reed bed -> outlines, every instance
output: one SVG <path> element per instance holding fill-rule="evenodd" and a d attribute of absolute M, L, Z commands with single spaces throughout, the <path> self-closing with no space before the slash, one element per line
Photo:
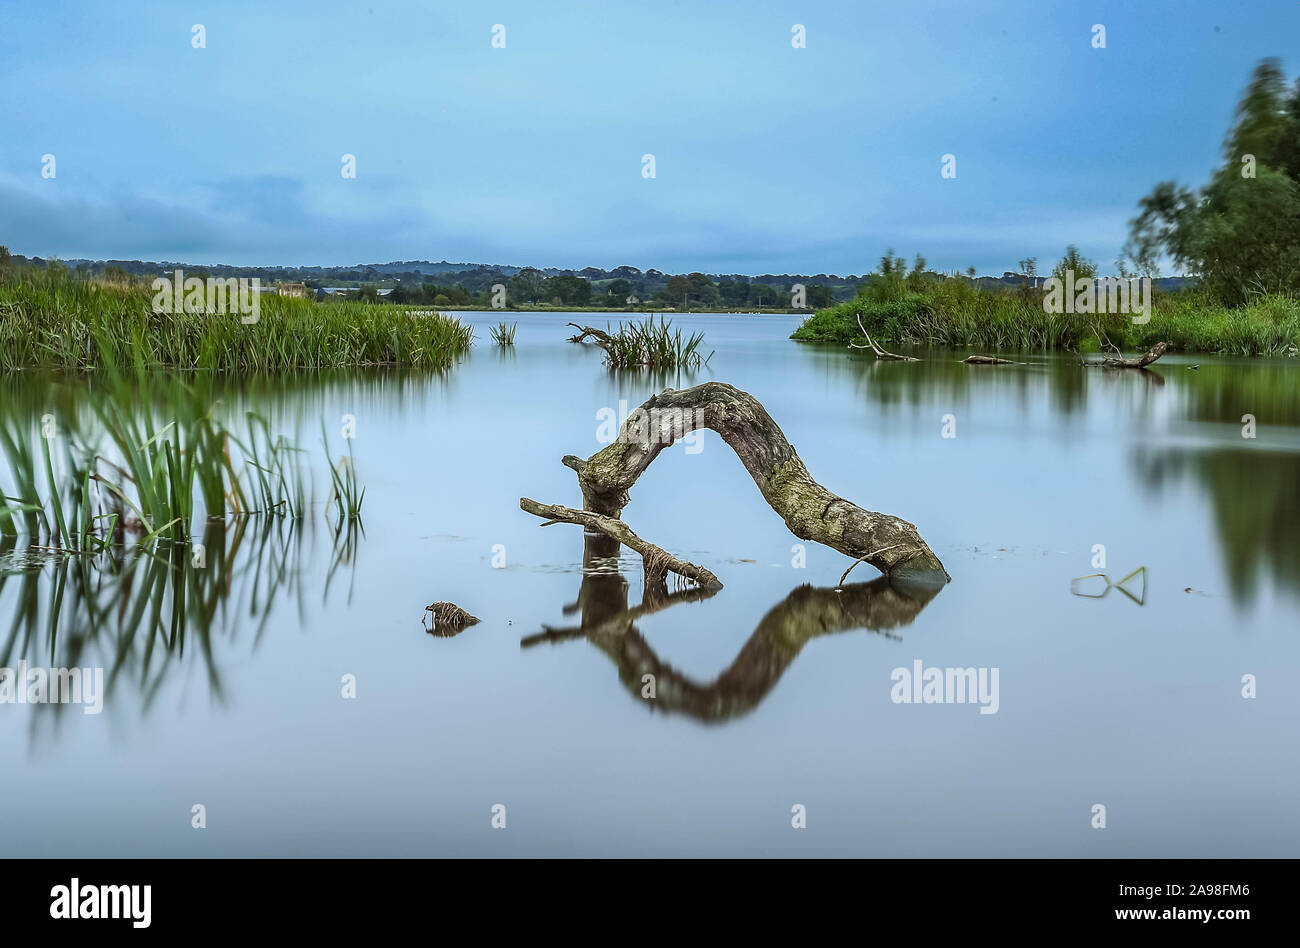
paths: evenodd
<path fill-rule="evenodd" d="M 255 412 L 245 412 L 240 434 L 220 417 L 224 407 L 198 384 L 167 384 L 161 397 L 141 401 L 139 394 L 150 389 L 150 377 L 142 372 L 131 383 L 116 375 L 96 399 L 91 420 L 45 414 L 38 420 L 8 413 L 0 417 L 0 450 L 7 462 L 9 479 L 0 467 L 0 536 L 27 536 L 29 543 L 75 553 L 94 553 L 132 541 L 141 545 L 160 539 L 185 542 L 197 524 L 210 518 L 266 516 L 301 521 L 311 513 L 313 491 L 303 452 Z M 325 505 L 336 509 L 335 524 L 358 520 L 365 494 L 349 454 L 344 471 L 330 466 L 335 491 Z"/>
<path fill-rule="evenodd" d="M 238 313 L 155 312 L 149 287 L 87 281 L 58 268 L 22 267 L 0 272 L 0 370 L 38 367 L 83 370 L 102 368 L 164 368 L 263 371 L 346 366 L 405 365 L 441 369 L 451 366 L 472 345 L 472 329 L 446 314 L 414 315 L 399 307 L 358 302 L 317 302 L 267 294 L 260 296 L 257 322 L 244 322 Z"/>
<path fill-rule="evenodd" d="M 607 341 L 600 342 L 606 353 L 606 363 L 613 368 L 626 368 L 643 367 L 656 370 L 682 368 L 697 368 L 709 360 L 700 353 L 705 336 L 701 331 L 684 336 L 680 328 L 674 329 L 669 319 L 651 317 L 640 323 L 620 323 L 617 331 L 609 330 Z"/>
<path fill-rule="evenodd" d="M 1148 323 L 1134 324 L 1129 314 L 1053 314 L 1044 312 L 1040 298 L 1026 294 L 988 291 L 950 280 L 922 292 L 905 292 L 886 299 L 863 296 L 813 314 L 793 333 L 792 339 L 841 343 L 863 342 L 858 319 L 879 344 L 966 348 L 995 352 L 1094 351 L 1108 343 L 1126 350 L 1140 350 L 1164 340 L 1175 350 L 1246 356 L 1294 355 L 1300 347 L 1300 300 L 1282 295 L 1261 295 L 1239 307 L 1229 307 L 1193 291 L 1158 295 Z"/>

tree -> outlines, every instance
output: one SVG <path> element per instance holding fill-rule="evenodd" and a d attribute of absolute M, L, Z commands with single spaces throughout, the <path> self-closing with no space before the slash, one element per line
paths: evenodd
<path fill-rule="evenodd" d="M 1088 280 L 1096 277 L 1097 271 L 1096 265 L 1082 256 L 1077 247 L 1072 244 L 1067 246 L 1064 256 L 1053 268 L 1053 277 L 1062 281 L 1066 279 L 1067 270 L 1072 272 L 1075 281 Z"/>
<path fill-rule="evenodd" d="M 1160 258 L 1166 255 L 1226 303 L 1238 304 L 1252 292 L 1293 292 L 1300 289 L 1300 81 L 1289 92 L 1279 63 L 1267 58 L 1257 66 L 1237 108 L 1236 119 L 1224 142 L 1224 163 L 1198 192 L 1169 181 L 1160 183 L 1139 202 L 1139 215 L 1130 222 L 1130 239 L 1124 250 L 1141 273 L 1153 273 Z"/>
<path fill-rule="evenodd" d="M 1019 261 L 1018 265 L 1022 274 L 1027 277 L 1032 285 L 1037 286 L 1038 271 L 1036 257 L 1030 257 L 1023 260 Z"/>
<path fill-rule="evenodd" d="M 676 275 L 669 278 L 667 285 L 667 294 L 674 303 L 679 301 L 685 304 L 694 287 L 689 277 L 682 275 Z"/>
<path fill-rule="evenodd" d="M 813 309 L 820 309 L 828 307 L 834 304 L 833 292 L 830 287 L 819 284 L 808 285 L 806 296 L 807 305 Z"/>

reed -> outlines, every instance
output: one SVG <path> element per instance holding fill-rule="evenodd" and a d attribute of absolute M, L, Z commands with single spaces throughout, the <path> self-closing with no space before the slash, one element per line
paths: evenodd
<path fill-rule="evenodd" d="M 0 536 L 27 536 L 30 544 L 43 544 L 72 553 L 93 553 L 134 540 L 140 546 L 158 539 L 186 542 L 197 523 L 231 514 L 238 518 L 260 516 L 301 521 L 312 511 L 312 480 L 301 450 L 256 412 L 245 412 L 243 434 L 238 435 L 221 420 L 222 403 L 201 383 L 159 385 L 157 377 L 142 372 L 130 382 L 118 375 L 99 388 L 91 419 L 70 416 L 33 418 L 19 414 L 0 415 L 0 450 L 7 462 L 9 480 L 0 479 Z M 325 506 L 338 508 L 342 520 L 358 519 L 365 492 L 358 482 L 351 454 L 331 475 L 335 488 Z"/>
<path fill-rule="evenodd" d="M 346 366 L 406 365 L 443 370 L 453 364 L 472 345 L 472 328 L 445 314 L 416 315 L 397 307 L 343 301 L 322 303 L 267 294 L 260 297 L 258 321 L 245 324 L 238 313 L 154 313 L 149 286 L 88 281 L 59 268 L 21 267 L 0 272 L 0 370 L 39 367 L 81 370 L 155 368 L 265 371 Z"/>
<path fill-rule="evenodd" d="M 640 323 L 619 324 L 617 332 L 610 329 L 608 342 L 601 342 L 606 352 L 606 363 L 613 368 L 643 367 L 656 370 L 682 368 L 697 368 L 709 360 L 700 354 L 705 335 L 701 331 L 685 336 L 680 328 L 674 329 L 669 319 L 651 317 Z"/>
<path fill-rule="evenodd" d="M 1230 307 L 1193 291 L 1157 295 L 1149 322 L 1136 325 L 1128 314 L 1055 314 L 1044 312 L 1040 299 L 1026 294 L 983 290 L 961 281 L 951 280 L 883 299 L 865 295 L 814 314 L 796 329 L 791 339 L 844 344 L 863 341 L 858 319 L 878 343 L 951 348 L 973 348 L 990 352 L 1096 351 L 1107 341 L 1125 350 L 1142 350 L 1161 340 L 1181 351 L 1253 356 L 1294 354 L 1300 344 L 1300 300 L 1283 295 L 1261 295 L 1239 307 Z"/>
<path fill-rule="evenodd" d="M 492 339 L 498 346 L 513 346 L 514 344 L 517 327 L 517 323 L 511 324 L 507 324 L 501 321 L 497 326 L 491 327 L 489 331 Z"/>

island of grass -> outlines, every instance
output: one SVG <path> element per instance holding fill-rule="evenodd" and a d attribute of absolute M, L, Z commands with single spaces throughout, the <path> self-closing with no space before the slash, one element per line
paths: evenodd
<path fill-rule="evenodd" d="M 1144 315 L 1095 313 L 1055 313 L 1044 311 L 1042 290 L 1026 284 L 1007 290 L 984 289 L 965 277 L 924 274 L 917 279 L 883 280 L 869 284 L 858 298 L 814 313 L 790 337 L 801 341 L 864 345 L 863 328 L 880 346 L 970 348 L 988 352 L 1096 351 L 1102 349 L 1144 350 L 1163 340 L 1174 350 L 1244 356 L 1295 355 L 1300 344 L 1300 300 L 1286 294 L 1263 294 L 1232 307 L 1203 291 L 1156 292 L 1149 321 L 1140 322 Z"/>
<path fill-rule="evenodd" d="M 189 312 L 184 305 L 159 306 L 155 289 L 146 283 L 85 279 L 55 264 L 47 267 L 0 267 L 0 370 L 35 368 L 82 370 L 135 367 L 189 369 L 270 371 L 308 368 L 401 365 L 445 369 L 470 349 L 473 330 L 455 318 L 436 312 L 413 314 L 404 309 L 353 302 L 324 303 L 260 292 L 255 315 L 245 315 L 232 304 L 219 311 Z"/>

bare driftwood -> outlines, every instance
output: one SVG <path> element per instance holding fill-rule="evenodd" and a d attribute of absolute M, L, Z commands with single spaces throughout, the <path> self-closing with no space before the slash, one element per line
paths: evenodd
<path fill-rule="evenodd" d="M 586 460 L 570 455 L 561 461 L 577 473 L 586 511 L 617 519 L 630 499 L 628 491 L 662 450 L 695 429 L 708 428 L 716 431 L 738 456 L 766 500 L 796 537 L 824 544 L 848 556 L 865 561 L 889 577 L 943 583 L 950 579 L 941 562 L 920 536 L 914 524 L 899 518 L 861 508 L 815 482 L 785 435 L 756 398 L 723 382 L 708 382 L 682 391 L 667 390 L 650 398 L 630 416 L 615 441 Z"/>
<path fill-rule="evenodd" d="M 582 326 L 572 322 L 566 324 L 578 329 L 579 333 L 569 338 L 568 342 L 577 343 L 585 342 L 587 336 L 593 337 L 598 345 L 607 350 L 613 341 L 611 336 L 607 332 L 590 327 Z"/>
<path fill-rule="evenodd" d="M 433 623 L 433 628 L 429 630 L 432 634 L 446 637 L 456 635 L 465 628 L 480 623 L 479 619 L 453 603 L 440 601 L 427 606 L 425 612 L 432 613 Z"/>
<path fill-rule="evenodd" d="M 578 524 L 598 531 L 621 543 L 641 555 L 645 576 L 645 585 L 647 589 L 660 587 L 665 581 L 667 572 L 673 572 L 707 589 L 716 590 L 722 588 L 722 584 L 712 572 L 705 568 L 674 557 L 660 547 L 642 539 L 622 520 L 589 511 L 582 511 L 558 505 L 548 505 L 526 498 L 520 498 L 520 508 L 545 520 L 544 527 L 558 522 Z"/>
<path fill-rule="evenodd" d="M 1001 365 L 1020 364 L 1013 360 L 1009 360 L 991 356 L 983 355 L 972 355 L 963 360 L 963 364 L 982 365 Z"/>
<path fill-rule="evenodd" d="M 1110 358 L 1103 361 L 1104 367 L 1117 368 L 1142 368 L 1154 362 L 1167 352 L 1169 347 L 1166 342 L 1161 341 L 1152 346 L 1146 353 L 1139 357 L 1126 359 L 1118 358 Z"/>
<path fill-rule="evenodd" d="M 879 360 L 890 360 L 916 362 L 921 360 L 910 356 L 901 355 L 889 352 L 879 347 L 872 339 L 861 322 L 860 314 L 856 319 L 866 338 L 870 348 Z M 849 347 L 859 349 L 865 349 L 869 346 L 861 346 L 850 342 Z"/>
<path fill-rule="evenodd" d="M 1106 368 L 1144 368 L 1157 360 L 1169 350 L 1168 343 L 1161 341 L 1152 346 L 1146 353 L 1139 357 L 1129 358 L 1108 358 L 1099 363 L 1095 362 L 1085 363 L 1091 365 L 1100 365 Z"/>

